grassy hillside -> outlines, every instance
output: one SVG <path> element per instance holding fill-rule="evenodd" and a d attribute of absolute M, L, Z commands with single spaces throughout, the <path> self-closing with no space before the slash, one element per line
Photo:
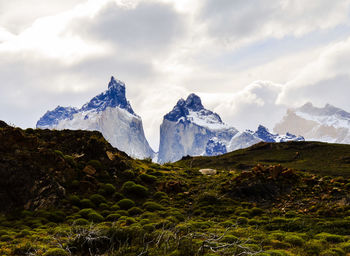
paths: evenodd
<path fill-rule="evenodd" d="M 248 148 L 235 151 L 227 154 L 214 157 L 189 157 L 176 163 L 176 165 L 183 167 L 203 168 L 207 167 L 224 169 L 228 170 L 232 169 L 243 170 L 248 169 L 257 164 L 281 164 L 286 167 L 302 170 L 324 175 L 350 176 L 350 145 L 338 144 L 332 144 L 317 142 L 287 142 L 285 143 L 260 143 Z"/>
<path fill-rule="evenodd" d="M 322 152 L 326 148 L 335 148 L 338 155 L 343 151 L 346 158 L 346 147 L 319 143 L 289 144 L 261 144 L 252 148 L 232 153 L 235 158 L 235 162 L 229 158 L 230 154 L 221 157 L 188 159 L 174 164 L 160 165 L 148 161 L 134 160 L 109 145 L 98 132 L 74 131 L 23 130 L 0 123 L 0 199 L 2 203 L 0 209 L 0 255 L 42 255 L 49 256 L 72 255 L 171 255 L 175 256 L 214 255 L 345 255 L 350 252 L 350 179 L 345 177 L 319 176 L 307 171 L 299 171 L 291 167 L 300 160 L 285 161 L 296 148 L 302 157 L 307 160 L 312 168 L 305 161 L 303 169 L 319 172 L 317 168 L 322 157 L 317 153 L 313 164 L 311 152 Z M 216 167 L 217 173 L 213 175 L 204 175 L 197 171 L 199 167 Z M 257 164 L 262 158 L 267 165 Z M 314 150 L 307 151 L 307 144 Z M 283 154 L 277 151 L 278 147 L 282 149 Z M 284 160 L 283 165 L 274 165 Z M 192 168 L 188 166 L 192 160 Z"/>

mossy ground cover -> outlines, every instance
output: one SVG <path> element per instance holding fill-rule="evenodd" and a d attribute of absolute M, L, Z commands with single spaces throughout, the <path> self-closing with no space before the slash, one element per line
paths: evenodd
<path fill-rule="evenodd" d="M 167 255 L 346 255 L 350 250 L 350 220 L 348 216 L 350 208 L 344 199 L 348 193 L 348 179 L 342 178 L 322 177 L 277 166 L 272 167 L 259 165 L 247 172 L 219 170 L 218 174 L 210 176 L 203 175 L 196 169 L 171 168 L 159 166 L 149 167 L 145 161 L 135 161 L 133 168 L 127 170 L 133 173 L 132 178 L 121 175 L 101 184 L 93 191 L 83 193 L 74 187 L 68 188 L 69 192 L 59 208 L 43 209 L 33 211 L 23 210 L 17 214 L 3 215 L 0 222 L 0 255 L 90 255 Z M 142 187 L 145 194 L 141 196 L 131 190 L 134 186 Z M 313 195 L 318 188 L 322 196 L 317 199 Z M 157 180 L 144 179 L 145 175 L 152 175 Z M 278 186 L 270 185 L 277 184 L 284 186 L 284 190 Z M 100 189 L 108 188 L 109 194 Z M 87 205 L 85 200 L 89 200 L 92 205 Z M 268 184 L 265 188 L 260 184 Z"/>
<path fill-rule="evenodd" d="M 234 155 L 230 161 L 237 163 L 230 166 L 228 156 L 214 158 L 208 162 L 196 160 L 184 160 L 174 164 L 157 165 L 147 160 L 134 160 L 114 149 L 96 132 L 49 131 L 31 130 L 25 131 L 0 128 L 1 150 L 4 170 L 11 170 L 9 163 L 18 163 L 11 156 L 21 157 L 22 165 L 27 168 L 32 165 L 48 175 L 33 185 L 39 192 L 33 194 L 35 203 L 13 204 L 17 207 L 0 209 L 0 255 L 196 255 L 347 255 L 350 251 L 350 178 L 334 176 L 331 167 L 333 163 L 328 164 L 327 176 L 323 175 L 324 171 L 312 171 L 321 163 L 316 163 L 321 156 L 315 151 L 315 162 L 310 170 L 303 168 L 299 171 L 292 166 L 293 162 L 284 161 L 298 150 L 305 161 L 311 161 L 308 151 L 301 151 L 299 145 L 290 144 L 291 149 L 286 148 L 287 143 L 280 146 L 281 153 L 275 152 L 274 161 L 270 161 L 273 155 L 269 145 L 266 153 L 259 147 L 237 152 L 243 160 L 238 167 L 251 166 L 244 168 L 234 168 L 238 163 Z M 218 170 L 216 175 L 201 175 L 199 167 L 214 167 Z M 339 149 L 339 162 L 345 162 L 347 153 Z M 22 176 L 32 169 L 18 169 Z M 266 164 L 259 164 L 258 159 L 265 159 Z M 259 151 L 255 155 L 248 150 Z M 55 194 L 56 188 L 63 192 Z M 13 139 L 11 143 L 6 143 L 7 139 Z M 21 147 L 15 145 L 21 140 Z M 31 188 L 27 183 L 29 193 Z"/>

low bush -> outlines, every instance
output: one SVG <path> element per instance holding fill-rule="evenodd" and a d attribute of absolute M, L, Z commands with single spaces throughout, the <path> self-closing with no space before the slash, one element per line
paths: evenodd
<path fill-rule="evenodd" d="M 91 160 L 86 164 L 89 165 L 95 168 L 96 170 L 101 171 L 103 168 L 101 162 L 97 160 Z"/>
<path fill-rule="evenodd" d="M 303 245 L 305 241 L 300 237 L 296 235 L 287 235 L 284 240 L 288 243 L 289 243 L 294 246 L 301 246 Z"/>
<path fill-rule="evenodd" d="M 107 201 L 104 196 L 98 194 L 95 194 L 91 195 L 89 199 L 96 205 L 98 205 L 102 203 L 106 203 Z"/>
<path fill-rule="evenodd" d="M 139 215 L 139 214 L 143 213 L 143 210 L 138 207 L 133 207 L 128 210 L 128 214 L 131 216 Z"/>
<path fill-rule="evenodd" d="M 121 200 L 117 203 L 119 207 L 123 210 L 127 210 L 131 208 L 135 205 L 134 201 L 133 201 L 130 199 L 123 199 Z"/>
<path fill-rule="evenodd" d="M 105 184 L 100 184 L 100 189 L 97 191 L 101 194 L 108 196 L 112 196 L 116 191 L 116 189 L 114 185 L 109 183 Z"/>
<path fill-rule="evenodd" d="M 143 174 L 139 175 L 139 177 L 143 182 L 148 183 L 153 183 L 157 181 L 157 177 L 152 175 L 146 174 Z"/>
<path fill-rule="evenodd" d="M 83 199 L 81 200 L 80 201 L 80 206 L 84 208 L 94 208 L 95 206 L 90 199 Z"/>
<path fill-rule="evenodd" d="M 146 210 L 152 212 L 157 211 L 161 211 L 165 209 L 163 206 L 155 202 L 150 201 L 145 203 L 144 202 L 143 206 Z"/>
<path fill-rule="evenodd" d="M 346 241 L 345 240 L 345 238 L 343 236 L 339 235 L 332 234 L 326 233 L 322 233 L 318 234 L 314 237 L 320 240 L 324 240 L 328 242 L 334 243 L 338 243 Z"/>
<path fill-rule="evenodd" d="M 93 212 L 87 215 L 88 219 L 89 220 L 97 223 L 100 222 L 104 221 L 104 220 L 103 216 L 95 212 Z"/>
<path fill-rule="evenodd" d="M 115 214 L 110 214 L 106 217 L 106 221 L 116 221 L 122 216 L 119 214 L 113 213 Z"/>
<path fill-rule="evenodd" d="M 308 256 L 309 255 L 320 255 L 321 251 L 325 248 L 324 247 L 323 243 L 319 240 L 310 240 L 304 244 L 304 249 Z"/>
<path fill-rule="evenodd" d="M 63 249 L 59 248 L 52 248 L 54 249 L 50 249 L 46 251 L 43 255 L 44 256 L 68 256 L 69 254 L 68 252 Z"/>

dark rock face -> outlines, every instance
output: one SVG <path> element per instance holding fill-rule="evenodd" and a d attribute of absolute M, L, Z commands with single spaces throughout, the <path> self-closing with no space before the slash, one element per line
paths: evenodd
<path fill-rule="evenodd" d="M 119 107 L 123 109 L 125 109 L 132 114 L 134 114 L 134 112 L 129 102 L 126 98 L 125 89 L 125 85 L 122 81 L 117 80 L 112 76 L 110 81 L 108 85 L 108 90 L 98 95 L 92 99 L 82 107 L 81 111 L 87 111 L 93 109 L 99 111 L 97 112 L 103 111 L 108 107 Z"/>
<path fill-rule="evenodd" d="M 105 166 L 107 170 L 123 170 L 128 168 L 128 163 L 129 157 L 124 153 L 113 148 L 107 143 L 99 132 L 77 131 L 60 131 L 38 130 L 29 129 L 23 130 L 4 125 L 1 121 L 0 134 L 0 201 L 2 206 L 0 212 L 5 212 L 12 211 L 16 209 L 33 209 L 46 208 L 59 205 L 61 200 L 65 195 L 71 181 L 75 179 L 86 181 L 96 180 L 95 178 L 83 172 L 84 166 L 83 164 L 93 159 L 97 159 Z M 113 161 L 108 158 L 106 151 L 116 156 Z M 97 176 L 101 174 L 101 170 L 93 175 Z"/>
<path fill-rule="evenodd" d="M 52 111 L 47 111 L 43 117 L 41 117 L 37 123 L 37 126 L 45 127 L 46 126 L 54 124 L 59 124 L 57 123 L 61 120 L 67 119 L 72 120 L 74 114 L 78 113 L 78 110 L 75 108 L 70 107 L 66 107 L 58 106 Z"/>
<path fill-rule="evenodd" d="M 215 156 L 227 153 L 226 145 L 219 140 L 218 140 L 215 138 L 208 140 L 208 142 L 206 148 L 206 155 L 209 156 Z"/>
<path fill-rule="evenodd" d="M 189 114 L 189 110 L 196 111 L 204 110 L 200 97 L 193 93 L 188 96 L 186 100 L 182 99 L 180 99 L 174 107 L 173 110 L 164 116 L 164 119 L 175 122 L 179 120 L 181 117 L 185 117 Z M 211 114 L 213 112 L 211 112 L 207 114 Z"/>

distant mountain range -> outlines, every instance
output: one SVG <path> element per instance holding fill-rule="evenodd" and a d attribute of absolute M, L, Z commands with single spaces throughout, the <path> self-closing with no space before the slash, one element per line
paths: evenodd
<path fill-rule="evenodd" d="M 334 143 L 339 143 L 350 144 L 350 113 L 329 104 L 326 104 L 323 108 L 319 108 L 312 105 L 312 103 L 307 103 L 299 108 L 289 109 L 281 121 L 274 126 L 274 131 L 278 133 L 283 133 L 287 131 L 296 134 L 302 134 L 306 140 L 313 141 L 318 141 Z"/>
<path fill-rule="evenodd" d="M 48 129 L 96 130 L 101 132 L 108 141 L 115 147 L 135 158 L 151 158 L 159 163 L 172 162 L 176 161 L 187 155 L 196 156 L 215 156 L 253 145 L 260 142 L 278 142 L 310 140 L 350 144 L 350 113 L 328 104 L 322 108 L 318 108 L 308 103 L 299 108 L 289 109 L 281 121 L 274 126 L 275 133 L 271 133 L 265 126 L 259 125 L 256 131 L 249 130 L 241 131 L 224 123 L 218 114 L 204 107 L 200 98 L 195 94 L 190 94 L 186 99 L 180 99 L 171 111 L 164 116 L 160 129 L 160 141 L 158 153 L 155 153 L 149 145 L 144 133 L 141 117 L 135 113 L 126 97 L 126 90 L 123 82 L 111 77 L 107 90 L 93 98 L 80 108 L 66 107 L 59 106 L 55 109 L 46 113 L 37 123 L 37 128 Z"/>
<path fill-rule="evenodd" d="M 270 133 L 266 127 L 260 125 L 255 132 L 248 130 L 240 132 L 235 128 L 229 126 L 223 122 L 218 114 L 204 108 L 200 98 L 194 94 L 190 94 L 186 100 L 180 99 L 171 111 L 163 117 L 163 121 L 160 127 L 160 143 L 158 157 L 158 162 L 163 163 L 176 161 L 187 155 L 196 156 L 200 155 L 205 156 L 214 156 L 226 153 L 235 150 L 247 147 L 262 141 L 269 142 L 281 142 L 294 140 L 301 141 L 305 139 L 288 133 L 282 136 Z"/>

